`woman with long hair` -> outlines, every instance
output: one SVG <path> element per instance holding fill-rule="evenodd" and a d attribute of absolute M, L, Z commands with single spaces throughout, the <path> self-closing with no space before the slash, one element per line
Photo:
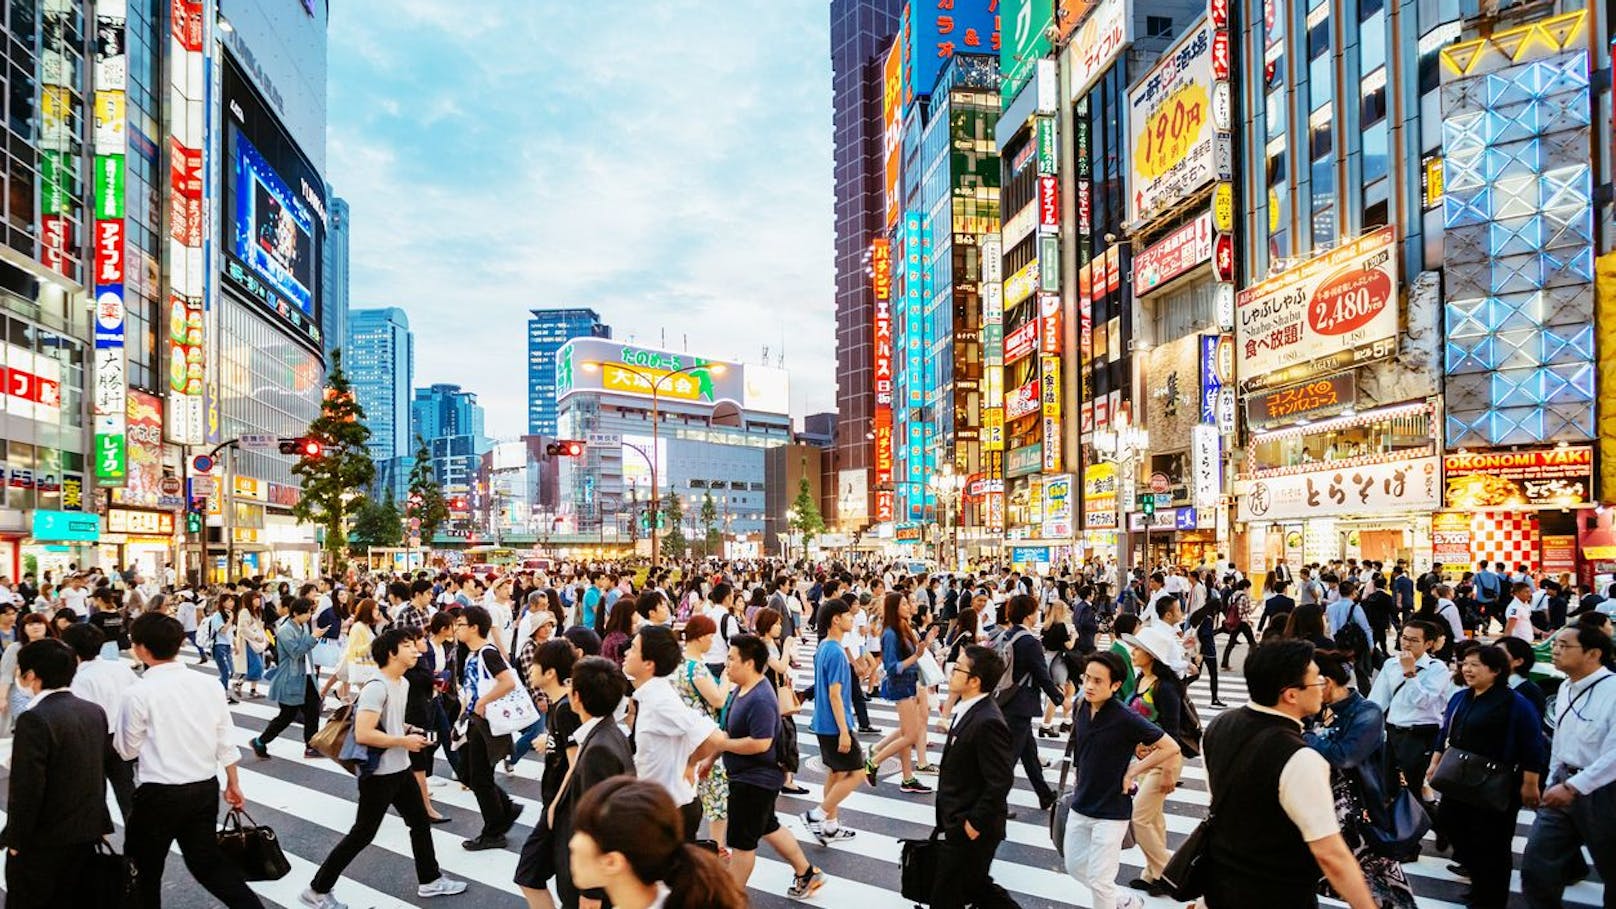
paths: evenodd
<path fill-rule="evenodd" d="M 636 612 L 637 599 L 629 595 L 619 596 L 612 606 L 605 626 L 605 633 L 602 640 L 601 655 L 621 666 L 632 635 L 634 630 L 633 623 Z"/>
<path fill-rule="evenodd" d="M 795 658 L 795 638 L 784 637 L 784 627 L 780 613 L 769 607 L 764 607 L 754 617 L 756 633 L 765 643 L 769 654 L 765 678 L 777 692 L 788 691 L 794 695 L 791 668 Z M 782 792 L 798 796 L 807 794 L 808 790 L 796 783 L 794 772 L 787 772 Z"/>
<path fill-rule="evenodd" d="M 368 597 L 361 600 L 346 630 L 347 643 L 337 669 L 323 686 L 320 694 L 322 702 L 332 689 L 340 683 L 342 687 L 339 696 L 345 700 L 350 692 L 376 676 L 377 668 L 371 653 L 371 645 L 377 632 L 378 614 L 377 601 Z"/>
<path fill-rule="evenodd" d="M 1075 689 L 1072 679 L 1071 665 L 1067 658 L 1076 642 L 1075 629 L 1071 623 L 1071 608 L 1062 598 L 1051 601 L 1046 609 L 1041 634 L 1042 643 L 1053 681 L 1063 692 L 1064 700 L 1060 705 L 1048 699 L 1038 733 L 1039 737 L 1054 737 L 1058 734 L 1054 726 L 1054 720 L 1058 709 L 1064 718 L 1060 727 L 1062 731 L 1070 729 L 1070 716 L 1064 704 L 1072 700 Z"/>
<path fill-rule="evenodd" d="M 1132 662 L 1137 671 L 1132 694 L 1126 706 L 1153 723 L 1180 743 L 1182 703 L 1185 696 L 1183 684 L 1170 666 L 1175 640 L 1169 625 L 1141 626 L 1137 633 L 1123 638 L 1132 648 Z M 1139 777 L 1132 812 L 1132 824 L 1136 840 L 1145 858 L 1145 864 L 1140 877 L 1130 881 L 1129 887 L 1156 895 L 1164 893 L 1161 876 L 1170 857 L 1167 847 L 1164 807 L 1166 796 L 1176 787 L 1182 765 L 1182 756 L 1177 757 Z M 1171 612 L 1182 612 L 1175 605 Z"/>
<path fill-rule="evenodd" d="M 925 718 L 924 707 L 918 697 L 919 669 L 916 665 L 921 655 L 936 639 L 938 630 L 934 626 L 923 639 L 918 637 L 913 626 L 914 605 L 907 595 L 893 591 L 885 596 L 883 607 L 882 656 L 885 675 L 881 687 L 881 698 L 895 702 L 900 726 L 879 743 L 865 763 L 865 774 L 872 787 L 878 784 L 880 764 L 894 756 L 898 757 L 903 774 L 900 790 L 905 793 L 924 794 L 933 791 L 916 777 L 911 751 L 923 741 Z M 923 753 L 919 760 L 926 762 Z"/>
<path fill-rule="evenodd" d="M 1335 641 L 1327 636 L 1323 607 L 1315 603 L 1298 605 L 1290 614 L 1286 621 L 1284 637 L 1293 639 L 1306 640 L 1314 644 L 1316 649 L 1327 650 L 1335 650 Z"/>
<path fill-rule="evenodd" d="M 219 595 L 213 602 L 213 614 L 206 619 L 203 627 L 202 638 L 208 645 L 229 703 L 238 703 L 230 687 L 234 674 L 234 658 L 235 618 L 239 599 L 233 594 L 225 593 Z"/>
<path fill-rule="evenodd" d="M 685 842 L 682 817 L 664 787 L 625 775 L 608 779 L 591 788 L 580 801 L 568 847 L 573 883 L 580 888 L 602 888 L 613 906 L 623 909 L 744 909 L 748 898 L 717 857 L 696 845 Z"/>
<path fill-rule="evenodd" d="M 232 648 L 232 657 L 243 670 L 234 685 L 236 697 L 242 697 L 243 683 L 248 686 L 246 697 L 258 698 L 257 684 L 263 677 L 264 664 L 263 655 L 269 644 L 261 613 L 262 596 L 254 591 L 243 596 L 235 618 L 235 636 Z"/>

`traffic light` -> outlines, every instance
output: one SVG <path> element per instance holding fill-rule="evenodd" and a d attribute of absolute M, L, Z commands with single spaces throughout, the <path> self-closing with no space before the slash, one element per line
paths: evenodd
<path fill-rule="evenodd" d="M 1156 502 L 1154 493 L 1146 493 L 1141 500 L 1141 510 L 1144 515 L 1149 516 L 1154 515 L 1156 508 Z"/>
<path fill-rule="evenodd" d="M 546 455 L 552 457 L 570 457 L 574 458 L 581 457 L 585 450 L 585 443 L 577 440 L 559 440 L 546 445 Z"/>
<path fill-rule="evenodd" d="M 278 448 L 281 454 L 288 455 L 294 455 L 305 458 L 314 459 L 321 457 L 323 453 L 323 446 L 318 440 L 311 437 L 301 437 L 293 439 L 279 439 Z"/>
<path fill-rule="evenodd" d="M 207 500 L 204 496 L 190 499 L 186 516 L 186 534 L 197 535 L 203 533 L 204 517 L 207 507 Z"/>

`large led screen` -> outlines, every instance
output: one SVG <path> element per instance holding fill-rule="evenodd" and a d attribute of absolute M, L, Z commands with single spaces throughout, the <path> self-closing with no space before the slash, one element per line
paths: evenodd
<path fill-rule="evenodd" d="M 226 129 L 223 206 L 222 271 L 228 285 L 279 316 L 295 334 L 320 345 L 320 261 L 326 226 L 326 196 L 324 182 L 231 59 L 225 65 Z"/>

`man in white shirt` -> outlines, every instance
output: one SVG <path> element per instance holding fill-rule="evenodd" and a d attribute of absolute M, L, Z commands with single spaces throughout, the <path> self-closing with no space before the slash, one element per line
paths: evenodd
<path fill-rule="evenodd" d="M 1446 664 L 1432 656 L 1439 630 L 1428 621 L 1416 619 L 1405 624 L 1400 633 L 1398 659 L 1385 663 L 1375 679 L 1368 697 L 1384 712 L 1387 728 L 1386 792 L 1392 794 L 1404 785 L 1419 799 L 1423 791 L 1424 781 L 1448 699 L 1449 673 Z"/>
<path fill-rule="evenodd" d="M 663 626 L 647 625 L 634 634 L 622 666 L 634 689 L 635 713 L 631 736 L 634 748 L 637 777 L 662 785 L 681 809 L 686 840 L 694 843 L 702 817 L 702 807 L 694 782 L 697 763 L 716 753 L 725 736 L 712 718 L 685 705 L 669 678 L 683 663 L 683 654 L 673 633 Z"/>
<path fill-rule="evenodd" d="M 1558 631 L 1553 644 L 1553 666 L 1567 675 L 1552 708 L 1556 720 L 1545 790 L 1521 863 L 1523 892 L 1529 909 L 1560 909 L 1566 887 L 1571 883 L 1567 869 L 1572 859 L 1586 846 L 1606 887 L 1616 876 L 1616 682 L 1607 666 L 1612 658 L 1612 639 L 1593 627 L 1572 626 Z"/>
<path fill-rule="evenodd" d="M 79 662 L 70 687 L 74 695 L 101 707 L 107 719 L 109 741 L 124 693 L 138 681 L 131 667 L 121 660 L 104 660 L 97 658 L 106 639 L 100 628 L 83 623 L 77 623 L 64 630 L 60 638 L 72 648 Z M 105 762 L 106 777 L 125 820 L 129 817 L 134 791 L 134 761 L 108 758 Z"/>
<path fill-rule="evenodd" d="M 68 579 L 65 585 L 59 592 L 59 598 L 63 605 L 72 609 L 81 620 L 87 618 L 89 611 L 87 603 L 88 597 L 88 592 L 81 577 L 74 575 Z"/>
<path fill-rule="evenodd" d="M 1531 587 L 1523 582 L 1515 582 L 1511 588 L 1511 599 L 1507 605 L 1504 614 L 1504 634 L 1514 636 L 1532 644 L 1535 639 L 1535 631 L 1531 621 L 1532 608 L 1530 602 L 1533 592 Z"/>
<path fill-rule="evenodd" d="M 1163 589 L 1172 594 L 1188 594 L 1189 584 L 1187 580 L 1176 566 L 1169 565 L 1164 580 Z"/>
<path fill-rule="evenodd" d="M 138 871 L 137 885 L 142 905 L 160 906 L 164 867 L 170 846 L 177 842 L 188 869 L 202 887 L 231 909 L 261 909 L 262 903 L 247 885 L 238 866 L 227 860 L 217 843 L 218 769 L 223 765 L 227 779 L 223 798 L 235 809 L 246 805 L 237 777 L 238 747 L 234 744 L 235 728 L 221 687 L 205 675 L 189 671 L 175 660 L 185 637 L 179 621 L 160 613 L 147 613 L 136 618 L 129 628 L 135 657 L 148 666 L 144 676 L 124 693 L 113 735 L 116 750 L 124 760 L 139 760 L 139 781 L 125 834 L 125 850 Z"/>
<path fill-rule="evenodd" d="M 1442 583 L 1435 586 L 1433 590 L 1437 598 L 1436 613 L 1448 627 L 1446 631 L 1448 641 L 1455 642 L 1462 640 L 1464 636 L 1463 619 L 1458 607 L 1452 598 L 1453 594 L 1452 584 Z"/>

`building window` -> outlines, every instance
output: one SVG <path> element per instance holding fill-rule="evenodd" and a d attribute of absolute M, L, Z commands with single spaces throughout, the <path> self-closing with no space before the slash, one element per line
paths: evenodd
<path fill-rule="evenodd" d="M 1172 17 L 1156 16 L 1146 16 L 1146 27 L 1147 37 L 1158 38 L 1169 38 L 1172 34 Z"/>

